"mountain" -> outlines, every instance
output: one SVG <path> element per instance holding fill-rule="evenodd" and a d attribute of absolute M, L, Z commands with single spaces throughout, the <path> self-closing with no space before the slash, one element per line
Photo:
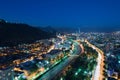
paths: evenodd
<path fill-rule="evenodd" d="M 102 27 L 98 26 L 86 26 L 72 27 L 54 27 L 54 28 L 57 32 L 64 33 L 69 33 L 78 32 L 80 27 L 81 32 L 109 32 L 120 31 L 120 25 L 116 25 L 114 26 L 100 26 Z"/>
<path fill-rule="evenodd" d="M 44 31 L 51 33 L 56 33 L 57 31 L 51 26 L 48 26 L 44 27 L 38 27 Z"/>
<path fill-rule="evenodd" d="M 78 31 L 77 28 L 73 27 L 55 27 L 55 30 L 60 33 L 72 33 Z"/>
<path fill-rule="evenodd" d="M 11 23 L 6 23 L 5 21 L 1 20 L 0 23 L 0 46 L 12 46 L 23 43 L 30 43 L 34 41 L 42 39 L 46 39 L 54 37 L 56 37 L 56 33 L 53 33 L 45 31 L 39 28 L 33 27 L 29 25 L 25 24 Z"/>

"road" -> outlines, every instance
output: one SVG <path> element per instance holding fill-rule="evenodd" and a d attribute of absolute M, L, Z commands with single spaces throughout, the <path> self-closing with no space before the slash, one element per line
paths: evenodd
<path fill-rule="evenodd" d="M 39 80 L 50 80 L 61 71 L 65 68 L 63 67 L 66 67 L 69 63 L 70 62 L 74 59 L 78 57 L 75 56 L 70 56 L 70 57 L 66 59 L 58 65 L 55 67 L 49 70 L 48 72 L 38 79 Z"/>
<path fill-rule="evenodd" d="M 62 61 L 61 63 L 56 66 L 48 71 L 47 73 L 46 73 L 37 80 L 51 80 L 52 78 L 54 78 L 55 75 L 57 75 L 58 73 L 61 72 L 72 60 L 76 59 L 79 56 L 76 56 L 76 54 L 79 54 L 80 53 L 80 47 L 79 44 L 76 43 L 75 44 L 76 47 L 75 48 L 76 48 L 76 50 L 78 50 L 78 51 L 75 51 L 75 53 L 73 54 L 73 56 L 70 56 L 68 58 Z M 74 56 L 75 55 L 75 56 Z"/>
<path fill-rule="evenodd" d="M 87 44 L 98 52 L 97 65 L 95 70 L 94 73 L 92 80 L 101 80 L 105 77 L 103 75 L 104 67 L 103 69 L 104 63 L 104 55 L 103 51 L 93 45 L 86 40 L 85 41 Z"/>

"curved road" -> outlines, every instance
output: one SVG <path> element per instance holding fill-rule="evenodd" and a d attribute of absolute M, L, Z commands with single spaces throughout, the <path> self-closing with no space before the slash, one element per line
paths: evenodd
<path fill-rule="evenodd" d="M 38 80 L 52 80 L 53 79 L 55 75 L 59 74 L 59 72 L 61 72 L 70 62 L 78 57 L 79 56 L 75 56 L 80 53 L 80 47 L 78 43 L 77 45 L 77 42 L 74 43 L 76 50 L 73 54 L 73 55 L 68 57 L 68 58 L 64 60 L 59 64 L 53 68 L 51 69 L 39 78 Z"/>
<path fill-rule="evenodd" d="M 87 44 L 98 52 L 98 56 L 97 61 L 98 62 L 95 70 L 94 73 L 92 80 L 101 80 L 105 77 L 103 75 L 104 67 L 103 69 L 104 63 L 104 55 L 103 51 L 93 45 L 86 40 L 85 41 Z"/>

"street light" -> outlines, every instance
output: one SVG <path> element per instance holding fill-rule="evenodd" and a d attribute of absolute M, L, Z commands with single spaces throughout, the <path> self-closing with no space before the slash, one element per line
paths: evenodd
<path fill-rule="evenodd" d="M 120 65 L 120 60 L 118 62 Z"/>
<path fill-rule="evenodd" d="M 78 72 L 76 72 L 75 75 L 78 75 Z"/>
<path fill-rule="evenodd" d="M 84 74 L 87 74 L 87 71 L 84 71 Z"/>
<path fill-rule="evenodd" d="M 60 80 L 63 80 L 62 76 Z"/>
<path fill-rule="evenodd" d="M 78 69 L 78 72 L 82 71 L 80 70 L 82 69 Z"/>

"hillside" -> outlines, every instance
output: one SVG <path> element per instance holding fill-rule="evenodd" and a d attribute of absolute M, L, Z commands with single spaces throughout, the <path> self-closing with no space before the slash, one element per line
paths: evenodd
<path fill-rule="evenodd" d="M 11 23 L 7 23 L 3 21 L 0 21 L 0 46 L 12 46 L 23 43 L 27 43 L 35 41 L 35 40 L 46 39 L 53 37 L 55 37 L 55 33 L 53 33 L 47 32 L 39 28 L 33 27 L 26 24 L 21 24 Z"/>

